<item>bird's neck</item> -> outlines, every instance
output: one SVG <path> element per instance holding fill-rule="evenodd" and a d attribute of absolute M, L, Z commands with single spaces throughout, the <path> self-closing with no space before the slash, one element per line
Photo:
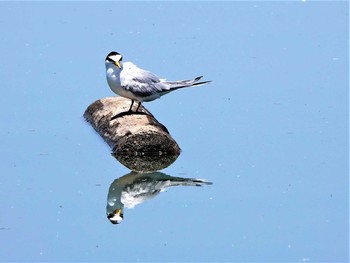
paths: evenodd
<path fill-rule="evenodd" d="M 119 68 L 114 65 L 106 65 L 107 72 L 106 70 L 106 72 L 108 76 L 118 76 L 122 69 L 122 68 Z M 120 66 L 122 67 L 122 65 Z"/>
<path fill-rule="evenodd" d="M 106 70 L 110 72 L 118 72 L 122 70 L 123 69 L 123 65 L 122 63 L 120 64 L 121 68 L 119 68 L 113 64 L 109 63 L 106 63 Z"/>

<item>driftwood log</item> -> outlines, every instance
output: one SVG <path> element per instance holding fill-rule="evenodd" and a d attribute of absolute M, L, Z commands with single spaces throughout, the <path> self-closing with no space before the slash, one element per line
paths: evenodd
<path fill-rule="evenodd" d="M 131 104 L 131 100 L 120 97 L 108 97 L 96 101 L 89 106 L 84 113 L 84 117 L 104 140 L 112 149 L 112 155 L 125 166 L 134 171 L 154 171 L 162 169 L 168 166 L 175 161 L 180 153 L 180 149 L 177 143 L 170 135 L 166 127 L 159 122 L 148 110 L 141 105 L 137 112 L 132 112 L 128 112 Z M 138 103 L 134 103 L 133 107 L 133 111 L 135 111 Z"/>

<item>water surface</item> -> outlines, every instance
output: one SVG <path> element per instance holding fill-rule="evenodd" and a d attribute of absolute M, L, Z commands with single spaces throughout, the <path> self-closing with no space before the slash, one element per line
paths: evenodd
<path fill-rule="evenodd" d="M 1 97 L 1 123 L 0 238 L 1 242 L 0 259 L 4 261 L 193 261 L 266 262 L 277 261 L 348 262 L 348 197 L 348 62 L 348 2 L 332 2 L 296 1 L 292 2 L 55 2 L 0 2 L 1 49 L 0 54 Z M 124 222 L 118 225 L 111 224 L 105 215 L 109 188 L 114 181 L 130 172 L 110 155 L 110 149 L 84 120 L 82 116 L 87 106 L 97 99 L 113 95 L 105 79 L 104 58 L 112 49 L 120 52 L 124 58 L 169 80 L 186 79 L 201 75 L 214 82 L 210 85 L 178 91 L 145 105 L 168 129 L 183 151 L 174 164 L 160 172 L 173 177 L 206 179 L 214 184 L 201 187 L 174 187 L 126 211 Z"/>

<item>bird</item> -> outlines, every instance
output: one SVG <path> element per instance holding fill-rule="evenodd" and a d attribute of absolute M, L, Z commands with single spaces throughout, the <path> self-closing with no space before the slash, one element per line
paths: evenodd
<path fill-rule="evenodd" d="M 158 76 L 151 72 L 140 68 L 131 62 L 122 62 L 123 58 L 122 55 L 115 51 L 111 51 L 106 57 L 105 61 L 107 82 L 112 91 L 120 96 L 131 99 L 131 105 L 128 112 L 132 112 L 132 108 L 135 101 L 137 101 L 138 105 L 135 112 L 137 112 L 142 102 L 147 102 L 155 100 L 168 93 L 177 89 L 202 85 L 210 83 L 212 81 L 200 81 L 203 76 L 200 76 L 190 80 L 171 81 L 167 81 L 158 77 Z"/>
<path fill-rule="evenodd" d="M 167 188 L 177 186 L 198 186 L 211 185 L 211 182 L 201 179 L 190 178 L 174 177 L 160 172 L 144 173 L 131 172 L 113 181 L 109 189 L 107 199 L 106 214 L 109 221 L 113 224 L 120 224 L 124 219 L 124 207 L 131 209 L 140 204 L 155 197 L 160 193 L 165 191 Z"/>

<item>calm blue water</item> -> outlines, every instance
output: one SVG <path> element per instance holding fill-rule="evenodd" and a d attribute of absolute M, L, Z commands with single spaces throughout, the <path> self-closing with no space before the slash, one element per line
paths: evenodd
<path fill-rule="evenodd" d="M 348 97 L 349 45 L 348 2 L 326 2 L 296 1 L 292 2 L 83 2 L 0 2 L 1 47 L 0 51 L 1 105 L 0 155 L 1 159 L 0 201 L 0 261 L 138 261 L 321 262 L 347 262 L 349 258 Z M 111 224 L 106 216 L 107 195 L 112 182 L 130 172 L 110 155 L 110 149 L 83 119 L 82 115 L 89 104 L 100 98 L 114 95 L 110 90 L 105 79 L 104 57 L 112 50 L 120 52 L 125 59 L 170 80 L 186 79 L 201 75 L 214 82 L 209 85 L 175 92 L 145 105 L 168 129 L 183 150 L 176 162 L 161 172 L 168 176 L 206 179 L 214 184 L 201 187 L 176 186 L 124 212 L 124 221 L 118 225 Z"/>

